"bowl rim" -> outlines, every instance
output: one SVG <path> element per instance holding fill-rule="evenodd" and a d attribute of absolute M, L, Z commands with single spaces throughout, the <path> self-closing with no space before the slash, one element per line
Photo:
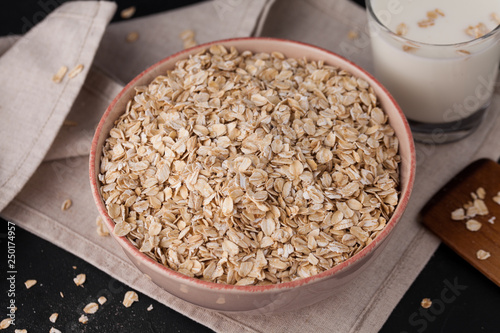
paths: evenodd
<path fill-rule="evenodd" d="M 139 74 L 124 87 L 108 106 L 97 127 L 92 141 L 89 159 L 89 171 L 90 183 L 93 197 L 99 212 L 114 238 L 121 246 L 128 256 L 132 254 L 135 258 L 160 274 L 165 275 L 184 283 L 210 289 L 236 293 L 259 292 L 277 292 L 284 289 L 289 289 L 316 282 L 331 277 L 358 262 L 373 251 L 386 238 L 402 217 L 409 200 L 414 184 L 416 164 L 416 153 L 411 131 L 408 123 L 400 107 L 384 86 L 369 73 L 358 65 L 347 59 L 333 52 L 317 46 L 302 42 L 278 38 L 266 37 L 241 37 L 214 41 L 198 45 L 175 53 L 161 60 L 149 67 Z M 182 55 L 194 54 L 213 45 L 240 41 L 269 41 L 277 43 L 287 43 L 302 47 L 311 48 L 336 58 L 354 67 L 365 75 L 374 83 L 380 88 L 394 106 L 402 121 L 410 145 L 410 159 L 403 162 L 410 163 L 407 188 L 396 209 L 384 228 L 371 243 L 347 260 L 327 270 L 315 275 L 286 282 L 261 286 L 252 285 L 248 286 L 242 286 L 218 283 L 206 281 L 180 273 L 157 262 L 141 252 L 124 236 L 116 236 L 113 232 L 115 224 L 108 214 L 99 191 L 98 179 L 95 168 L 97 158 L 102 157 L 97 145 L 100 138 L 103 134 L 103 129 L 111 112 L 122 97 L 131 87 L 135 86 L 137 81 L 160 66 L 174 58 L 182 59 Z M 98 151 L 100 156 L 95 156 Z"/>

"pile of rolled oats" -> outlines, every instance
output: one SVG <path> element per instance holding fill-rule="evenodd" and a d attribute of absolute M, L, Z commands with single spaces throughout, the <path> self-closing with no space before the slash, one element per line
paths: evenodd
<path fill-rule="evenodd" d="M 148 86 L 137 87 L 135 96 L 128 104 L 124 113 L 115 123 L 104 146 L 100 172 L 101 193 L 110 216 L 116 223 L 114 233 L 126 237 L 147 256 L 180 273 L 212 282 L 241 285 L 260 285 L 280 283 L 320 273 L 350 258 L 371 242 L 385 226 L 398 202 L 399 169 L 398 140 L 383 111 L 378 107 L 377 98 L 368 83 L 344 71 L 321 62 L 287 58 L 279 52 L 255 54 L 217 45 L 176 63 L 175 69 L 155 78 Z"/>

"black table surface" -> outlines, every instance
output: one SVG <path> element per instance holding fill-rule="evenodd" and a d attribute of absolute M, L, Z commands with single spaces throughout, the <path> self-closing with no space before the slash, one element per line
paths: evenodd
<path fill-rule="evenodd" d="M 126 309 L 121 303 L 124 293 L 131 289 L 88 263 L 60 248 L 16 226 L 11 222 L 0 219 L 0 320 L 8 317 L 10 301 L 14 300 L 17 310 L 15 314 L 15 326 L 11 326 L 4 332 L 12 332 L 16 329 L 25 329 L 29 332 L 48 332 L 52 326 L 64 332 L 210 332 L 211 330 L 144 295 L 139 293 L 139 302 Z M 380 332 L 500 332 L 500 289 L 446 246 L 441 245 L 393 311 Z M 0 36 L 23 33 L 63 1 L 59 0 L 26 0 L 15 2 L 10 2 L 0 10 Z M 117 1 L 119 8 L 117 12 L 132 5 L 137 7 L 136 16 L 159 12 L 198 1 L 147 1 Z M 107 300 L 94 315 L 90 315 L 86 325 L 77 322 L 85 305 L 96 300 L 100 296 L 105 296 Z M 73 277 L 83 272 L 88 277 L 83 288 L 74 286 Z M 15 245 L 15 274 L 10 274 L 8 257 Z M 430 298 L 433 303 L 429 309 L 423 309 L 420 305 L 422 298 Z M 26 289 L 24 281 L 35 278 L 38 282 L 33 288 Z M 59 313 L 56 323 L 50 323 L 49 318 L 52 313 Z M 357 4 L 364 5 L 364 0 L 356 0 Z M 325 327 L 325 331 L 335 331 L 335 329 Z M 121 20 L 117 14 L 113 21 Z M 154 308 L 148 311 L 150 304 Z"/>

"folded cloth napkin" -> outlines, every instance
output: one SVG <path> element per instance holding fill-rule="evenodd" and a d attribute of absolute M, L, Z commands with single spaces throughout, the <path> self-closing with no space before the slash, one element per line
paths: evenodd
<path fill-rule="evenodd" d="M 346 0 L 279 0 L 275 1 L 218 1 L 208 2 L 169 12 L 110 25 L 105 34 L 94 63 L 79 93 L 75 98 L 67 119 L 70 126 L 63 126 L 45 158 L 29 181 L 21 184 L 24 188 L 1 213 L 3 217 L 69 251 L 137 290 L 213 329 L 222 332 L 373 332 L 379 329 L 435 250 L 440 242 L 417 222 L 417 213 L 430 196 L 453 175 L 471 161 L 480 157 L 499 157 L 500 119 L 495 111 L 500 107 L 500 94 L 496 91 L 494 100 L 486 119 L 474 134 L 460 142 L 444 145 L 417 145 L 418 166 L 416 184 L 407 210 L 387 247 L 369 268 L 334 297 L 301 310 L 272 316 L 252 316 L 240 314 L 225 314 L 200 308 L 185 302 L 167 293 L 155 285 L 133 266 L 112 238 L 97 236 L 93 217 L 98 215 L 91 195 L 88 178 L 88 152 L 90 133 L 109 102 L 125 83 L 149 65 L 181 49 L 183 43 L 177 36 L 183 29 L 194 29 L 198 43 L 236 36 L 249 36 L 255 30 L 258 35 L 294 39 L 324 47 L 347 57 L 368 69 L 372 68 L 364 10 Z M 125 36 L 130 32 L 137 32 L 140 39 L 135 43 L 126 43 Z M 61 211 L 61 203 L 69 198 L 74 202 L 69 210 Z M 12 40 L 0 40 L 0 50 L 8 48 Z M 359 38 L 349 39 L 349 31 L 356 31 Z M 227 7 L 220 11 L 221 2 Z M 37 96 L 33 96 L 32 103 L 36 103 Z"/>
<path fill-rule="evenodd" d="M 0 211 L 10 202 L 29 179 L 45 156 L 82 86 L 106 26 L 115 11 L 116 5 L 110 2 L 75 2 L 61 6 L 55 13 L 48 17 L 16 43 L 0 58 L 0 114 L 2 118 L 0 125 L 2 159 L 0 163 Z M 72 79 L 66 77 L 59 83 L 52 82 L 51 78 L 63 65 L 71 69 L 82 65 L 84 70 Z M 66 33 L 53 33 L 62 31 Z"/>

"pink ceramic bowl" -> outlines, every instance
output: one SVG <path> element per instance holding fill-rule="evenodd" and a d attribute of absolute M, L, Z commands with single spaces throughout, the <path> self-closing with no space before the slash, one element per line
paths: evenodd
<path fill-rule="evenodd" d="M 266 313 L 293 310 L 318 302 L 328 297 L 333 297 L 338 288 L 356 277 L 372 261 L 381 254 L 394 228 L 403 214 L 408 203 L 414 180 L 415 170 L 415 150 L 410 129 L 400 108 L 384 87 L 363 69 L 349 61 L 329 51 L 299 42 L 268 38 L 241 38 L 219 41 L 194 47 L 175 54 L 155 64 L 140 74 L 127 85 L 112 102 L 105 112 L 97 128 L 92 144 L 90 156 L 90 181 L 95 202 L 109 230 L 113 230 L 115 224 L 108 215 L 99 190 L 98 174 L 103 145 L 115 121 L 124 111 L 128 100 L 134 96 L 134 86 L 146 85 L 157 76 L 172 68 L 177 61 L 208 47 L 213 44 L 222 44 L 227 47 L 233 46 L 240 51 L 267 52 L 280 51 L 288 57 L 299 58 L 305 57 L 309 60 L 322 60 L 326 63 L 346 70 L 356 76 L 364 79 L 372 86 L 395 131 L 400 143 L 401 166 L 401 187 L 400 202 L 386 227 L 371 244 L 348 260 L 326 271 L 314 276 L 280 284 L 263 286 L 237 286 L 212 283 L 189 277 L 167 268 L 144 255 L 125 238 L 114 236 L 132 262 L 158 285 L 170 293 L 186 301 L 203 307 L 220 311 L 235 312 Z"/>

